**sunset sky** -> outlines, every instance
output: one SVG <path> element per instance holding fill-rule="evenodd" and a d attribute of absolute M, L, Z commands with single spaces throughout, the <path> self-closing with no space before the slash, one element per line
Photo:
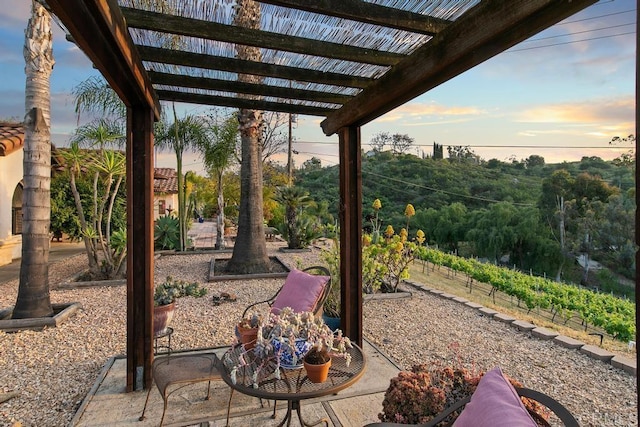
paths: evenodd
<path fill-rule="evenodd" d="M 599 156 L 608 161 L 633 148 L 630 144 L 610 146 L 611 137 L 635 134 L 635 86 L 636 0 L 603 0 L 564 21 L 379 118 L 361 129 L 364 149 L 373 136 L 380 132 L 407 134 L 416 140 L 413 152 L 431 154 L 433 141 L 446 146 L 468 146 L 485 160 L 493 158 L 505 161 L 511 158 L 523 159 L 533 154 L 543 155 L 547 163 L 577 160 L 584 156 Z M 24 115 L 24 32 L 30 13 L 30 2 L 23 0 L 3 0 L 0 12 L 0 119 L 21 119 Z M 52 137 L 54 144 L 64 147 L 77 124 L 70 93 L 73 87 L 97 72 L 79 49 L 65 40 L 63 31 L 56 25 L 54 32 L 54 55 L 56 62 L 51 81 Z M 320 118 L 301 116 L 294 130 L 294 149 L 300 153 L 293 158 L 298 165 L 311 156 L 319 157 L 324 165 L 337 164 L 337 136 L 326 137 L 319 128 Z M 196 154 L 185 157 L 185 168 L 202 172 L 200 158 Z M 201 114 L 207 111 L 205 106 L 185 105 L 179 110 L 184 114 Z M 173 159 L 169 152 L 158 155 L 157 166 L 171 167 Z"/>

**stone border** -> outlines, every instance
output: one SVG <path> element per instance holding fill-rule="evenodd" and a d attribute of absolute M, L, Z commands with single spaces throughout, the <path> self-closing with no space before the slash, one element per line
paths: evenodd
<path fill-rule="evenodd" d="M 562 335 L 556 332 L 543 327 L 538 327 L 531 323 L 519 320 L 511 316 L 469 301 L 464 298 L 449 294 L 439 290 L 430 288 L 420 283 L 408 280 L 403 281 L 416 289 L 456 302 L 463 304 L 478 311 L 483 315 L 493 319 L 510 325 L 522 332 L 530 333 L 534 337 L 543 340 L 552 340 L 557 345 L 571 349 L 575 349 L 584 354 L 592 358 L 609 364 L 624 371 L 633 376 L 637 376 L 637 361 L 624 356 L 617 355 L 597 346 L 585 344 L 584 342 Z"/>
<path fill-rule="evenodd" d="M 31 330 L 40 331 L 47 327 L 56 327 L 66 321 L 72 316 L 76 314 L 82 307 L 81 303 L 77 302 L 72 303 L 52 304 L 53 310 L 59 312 L 51 317 L 32 318 L 22 319 L 9 319 L 13 311 L 13 307 L 6 309 L 0 311 L 0 330 L 7 332 L 15 332 L 25 330 Z"/>
<path fill-rule="evenodd" d="M 275 278 L 286 278 L 291 270 L 285 262 L 277 256 L 270 256 L 269 258 L 278 262 L 287 271 L 280 273 L 269 273 L 247 274 L 234 275 L 216 276 L 214 275 L 216 258 L 212 258 L 209 265 L 208 282 L 213 282 L 229 280 L 245 280 L 252 279 Z M 224 260 L 228 260 L 226 257 Z"/>

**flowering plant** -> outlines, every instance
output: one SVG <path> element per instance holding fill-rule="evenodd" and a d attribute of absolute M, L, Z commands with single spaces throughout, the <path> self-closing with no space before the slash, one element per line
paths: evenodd
<path fill-rule="evenodd" d="M 285 351 L 290 353 L 294 365 L 312 348 L 314 353 L 321 353 L 326 356 L 339 357 L 344 357 L 348 366 L 352 358 L 347 350 L 352 347 L 351 341 L 338 330 L 334 333 L 324 322 L 320 316 L 316 316 L 311 312 L 295 312 L 289 307 L 285 307 L 278 313 L 270 313 L 266 320 L 259 323 L 257 340 L 253 349 L 245 350 L 238 358 L 238 364 L 232 367 L 231 374 L 231 380 L 235 381 L 239 369 L 251 366 L 253 386 L 257 386 L 258 378 L 261 371 L 269 366 L 275 366 L 273 372 L 276 378 L 280 378 L 281 356 Z M 296 344 L 296 340 L 303 340 L 307 343 L 304 354 L 298 355 Z"/>

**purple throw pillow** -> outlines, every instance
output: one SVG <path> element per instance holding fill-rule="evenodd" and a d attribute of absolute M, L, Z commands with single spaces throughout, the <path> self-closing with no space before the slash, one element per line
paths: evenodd
<path fill-rule="evenodd" d="M 496 367 L 482 377 L 471 399 L 453 425 L 455 427 L 537 427 L 536 423 L 526 409 L 515 389 L 504 376 L 500 368 Z"/>
<path fill-rule="evenodd" d="M 291 307 L 294 312 L 314 311 L 326 285 L 329 281 L 330 277 L 326 276 L 313 275 L 293 268 L 288 275 L 285 282 L 272 307 L 271 312 L 277 313 L 285 307 Z"/>

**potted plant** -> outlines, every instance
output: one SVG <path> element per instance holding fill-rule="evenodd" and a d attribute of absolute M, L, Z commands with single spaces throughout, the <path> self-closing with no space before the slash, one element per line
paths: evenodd
<path fill-rule="evenodd" d="M 262 318 L 258 325 L 258 332 L 255 346 L 251 349 L 245 348 L 244 352 L 251 357 L 239 357 L 240 363 L 232 368 L 231 376 L 232 380 L 248 365 L 252 365 L 250 369 L 245 370 L 252 372 L 252 380 L 256 383 L 261 380 L 262 368 L 275 366 L 274 375 L 279 378 L 280 369 L 299 369 L 303 367 L 303 357 L 314 347 L 314 353 L 318 352 L 335 357 L 344 357 L 348 365 L 351 359 L 347 349 L 352 347 L 350 340 L 338 330 L 334 333 L 324 322 L 320 316 L 316 316 L 311 312 L 294 312 L 290 307 L 286 307 L 278 313 L 272 313 Z"/>
<path fill-rule="evenodd" d="M 244 345 L 247 350 L 253 349 L 257 340 L 257 335 L 263 318 L 262 314 L 251 312 L 245 315 L 240 321 L 237 326 L 237 333 L 240 343 Z"/>
<path fill-rule="evenodd" d="M 346 350 L 352 346 L 349 338 L 344 336 L 341 330 L 337 329 L 335 333 L 329 331 L 328 326 L 319 337 L 311 348 L 306 354 L 303 359 L 303 364 L 307 373 L 307 376 L 311 382 L 318 383 L 322 383 L 327 379 L 332 355 L 344 356 L 348 365 L 350 361 L 349 353 Z"/>
<path fill-rule="evenodd" d="M 154 336 L 162 334 L 170 323 L 172 319 L 175 308 L 175 300 L 185 296 L 202 297 L 207 293 L 207 289 L 201 286 L 196 282 L 188 282 L 181 280 L 176 280 L 171 276 L 167 276 L 164 282 L 156 285 L 154 292 Z"/>

